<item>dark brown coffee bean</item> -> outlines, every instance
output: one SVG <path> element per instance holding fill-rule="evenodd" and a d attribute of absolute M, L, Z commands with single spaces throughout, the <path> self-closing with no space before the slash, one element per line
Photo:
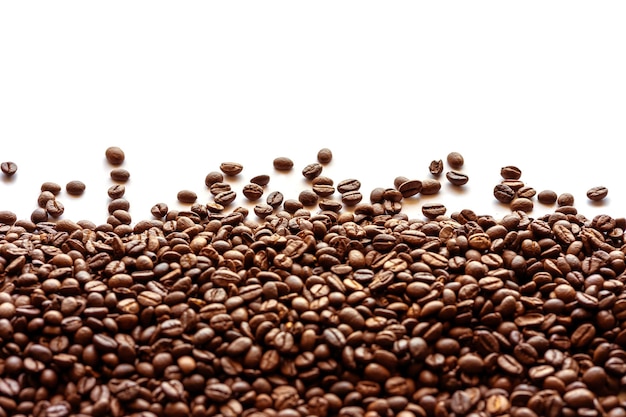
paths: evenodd
<path fill-rule="evenodd" d="M 86 188 L 86 184 L 81 181 L 77 180 L 69 181 L 66 185 L 66 190 L 68 194 L 76 196 L 81 195 L 83 194 Z"/>
<path fill-rule="evenodd" d="M 555 192 L 551 190 L 541 190 L 537 195 L 537 199 L 540 203 L 549 205 L 552 204 L 556 203 L 558 197 L 556 192 Z"/>
<path fill-rule="evenodd" d="M 236 198 L 236 192 L 232 190 L 228 190 L 230 191 L 225 191 L 221 192 L 214 196 L 214 201 L 218 204 L 223 205 L 221 206 L 226 206 L 232 203 Z"/>
<path fill-rule="evenodd" d="M 64 213 L 65 209 L 63 204 L 55 198 L 51 199 L 46 202 L 45 209 L 49 216 L 54 217 L 52 218 L 57 218 L 59 217 Z"/>
<path fill-rule="evenodd" d="M 308 207 L 316 205 L 319 199 L 319 197 L 314 191 L 309 189 L 305 189 L 300 192 L 298 196 L 298 200 L 306 207 L 308 206 Z"/>
<path fill-rule="evenodd" d="M 594 325 L 590 323 L 583 323 L 577 327 L 575 331 L 572 333 L 571 338 L 572 345 L 578 348 L 581 348 L 589 345 L 596 335 L 596 330 Z"/>
<path fill-rule="evenodd" d="M 447 209 L 443 204 L 434 202 L 423 203 L 421 210 L 424 215 L 425 216 L 430 219 L 433 219 L 441 215 L 445 214 Z"/>
<path fill-rule="evenodd" d="M 0 163 L 0 169 L 6 176 L 10 177 L 14 175 L 17 171 L 17 164 L 13 162 L 9 161 L 4 162 Z"/>
<path fill-rule="evenodd" d="M 265 174 L 261 174 L 256 176 L 255 176 L 250 179 L 250 183 L 256 184 L 262 187 L 264 187 L 269 184 L 270 180 L 270 176 Z"/>
<path fill-rule="evenodd" d="M 213 184 L 218 183 L 222 183 L 224 180 L 224 175 L 222 172 L 216 171 L 210 171 L 205 177 L 205 185 L 210 188 Z"/>
<path fill-rule="evenodd" d="M 311 180 L 319 176 L 322 172 L 323 168 L 321 164 L 319 163 L 313 163 L 306 165 L 302 170 L 302 174 L 306 179 Z"/>
<path fill-rule="evenodd" d="M 557 200 L 557 204 L 559 207 L 566 206 L 573 206 L 574 204 L 574 196 L 570 193 L 563 193 L 558 196 Z"/>
<path fill-rule="evenodd" d="M 113 165 L 120 165 L 124 162 L 125 158 L 125 153 L 120 147 L 116 146 L 109 146 L 105 151 L 105 156 L 108 162 Z"/>
<path fill-rule="evenodd" d="M 398 185 L 398 191 L 402 194 L 403 198 L 408 198 L 418 194 L 422 191 L 423 186 L 422 181 L 418 180 L 408 180 L 407 180 Z"/>
<path fill-rule="evenodd" d="M 177 194 L 177 200 L 182 203 L 189 204 L 190 204 L 194 203 L 197 199 L 197 195 L 194 191 L 190 190 L 180 190 Z"/>
<path fill-rule="evenodd" d="M 0 224 L 11 225 L 13 225 L 17 220 L 17 216 L 14 212 L 7 210 L 0 210 Z"/>
<path fill-rule="evenodd" d="M 244 186 L 242 190 L 242 194 L 249 200 L 251 201 L 255 201 L 261 198 L 263 194 L 264 191 L 262 186 L 255 183 L 249 183 Z"/>
<path fill-rule="evenodd" d="M 516 197 L 526 198 L 531 199 L 536 195 L 536 190 L 532 187 L 524 185 L 516 191 Z"/>
<path fill-rule="evenodd" d="M 521 375 L 524 371 L 524 367 L 512 356 L 507 354 L 500 354 L 497 359 L 497 363 L 502 369 L 504 371 L 512 375 L 517 376 Z"/>
<path fill-rule="evenodd" d="M 427 179 L 422 180 L 422 188 L 420 192 L 423 195 L 432 195 L 436 194 L 440 191 L 441 187 L 441 185 L 440 181 L 436 179 L 429 178 Z"/>
<path fill-rule="evenodd" d="M 129 171 L 123 168 L 115 168 L 110 171 L 110 176 L 114 181 L 123 182 L 123 183 L 128 181 L 130 177 L 130 175 Z"/>
<path fill-rule="evenodd" d="M 514 198 L 510 203 L 510 206 L 511 210 L 516 211 L 530 212 L 533 210 L 534 204 L 532 200 L 528 198 L 520 197 L 516 197 L 518 198 Z"/>
<path fill-rule="evenodd" d="M 162 218 L 167 215 L 169 209 L 166 203 L 158 203 L 154 205 L 153 205 L 151 209 L 151 213 L 154 217 L 158 218 Z"/>
<path fill-rule="evenodd" d="M 501 167 L 500 174 L 503 179 L 512 180 L 520 180 L 522 174 L 521 170 L 518 167 L 510 165 L 508 166 Z"/>
<path fill-rule="evenodd" d="M 437 176 L 438 176 L 442 173 L 444 168 L 443 162 L 440 158 L 439 160 L 433 160 L 429 165 L 429 171 L 432 175 Z"/>
<path fill-rule="evenodd" d="M 282 193 L 278 191 L 273 191 L 267 196 L 266 201 L 267 204 L 274 208 L 277 208 L 283 203 L 284 197 Z"/>
<path fill-rule="evenodd" d="M 454 151 L 448 154 L 446 158 L 447 162 L 450 167 L 454 169 L 458 169 L 462 167 L 464 164 L 464 159 L 462 155 L 458 152 Z"/>
<path fill-rule="evenodd" d="M 469 178 L 467 175 L 457 171 L 450 171 L 446 172 L 446 179 L 453 185 L 458 186 L 460 186 L 464 185 L 468 182 Z"/>
<path fill-rule="evenodd" d="M 57 183 L 48 181 L 41 184 L 40 191 L 42 192 L 46 191 L 51 193 L 55 196 L 59 194 L 61 190 L 61 186 Z"/>
<path fill-rule="evenodd" d="M 243 165 L 239 163 L 235 162 L 222 162 L 220 165 L 220 169 L 225 175 L 230 176 L 235 176 L 239 174 L 243 171 Z"/>
<path fill-rule="evenodd" d="M 341 201 L 347 206 L 351 207 L 356 205 L 361 202 L 363 197 L 360 191 L 354 190 L 356 191 L 348 191 L 342 194 L 341 197 Z"/>
<path fill-rule="evenodd" d="M 312 186 L 313 193 L 314 191 L 318 196 L 323 197 L 328 197 L 334 194 L 335 193 L 335 189 L 332 185 L 320 184 L 316 184 Z"/>
<path fill-rule="evenodd" d="M 346 179 L 339 182 L 336 187 L 338 192 L 343 194 L 349 191 L 357 191 L 359 190 L 361 186 L 361 182 L 359 180 L 350 178 L 352 179 Z"/>
<path fill-rule="evenodd" d="M 272 214 L 275 208 L 268 204 L 262 203 L 258 203 L 260 204 L 255 205 L 253 209 L 256 215 L 260 218 L 264 218 Z"/>
<path fill-rule="evenodd" d="M 122 184 L 115 184 L 111 186 L 110 186 L 107 191 L 108 196 L 112 199 L 122 198 L 124 196 L 125 192 L 125 186 Z"/>
<path fill-rule="evenodd" d="M 586 193 L 587 196 L 590 200 L 595 201 L 599 201 L 605 199 L 608 194 L 608 188 L 603 186 L 597 186 L 589 189 Z"/>
<path fill-rule="evenodd" d="M 47 222 L 48 220 L 48 214 L 45 208 L 43 208 L 39 207 L 32 211 L 30 218 L 33 223 Z"/>
<path fill-rule="evenodd" d="M 278 157 L 273 160 L 273 165 L 276 170 L 283 171 L 289 171 L 293 168 L 294 164 L 293 160 L 287 157 Z"/>
<path fill-rule="evenodd" d="M 493 192 L 494 196 L 498 201 L 502 203 L 507 204 L 511 203 L 515 197 L 515 191 L 508 185 L 502 183 L 495 186 Z"/>
<path fill-rule="evenodd" d="M 331 149 L 327 148 L 322 148 L 318 151 L 317 155 L 317 159 L 319 163 L 324 164 L 331 162 L 333 155 Z"/>

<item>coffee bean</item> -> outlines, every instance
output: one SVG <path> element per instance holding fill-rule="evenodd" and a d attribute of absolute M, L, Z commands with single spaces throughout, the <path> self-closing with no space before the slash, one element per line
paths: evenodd
<path fill-rule="evenodd" d="M 120 165 L 124 162 L 125 158 L 125 153 L 120 147 L 116 146 L 109 146 L 105 151 L 105 156 L 108 162 L 113 165 Z"/>
<path fill-rule="evenodd" d="M 279 191 L 273 191 L 268 195 L 266 199 L 266 203 L 273 208 L 277 208 L 278 207 L 283 203 L 284 199 L 284 198 L 283 194 Z"/>
<path fill-rule="evenodd" d="M 443 163 L 444 162 L 440 159 L 438 160 L 433 160 L 429 165 L 429 171 L 432 175 L 437 176 L 438 176 L 442 173 L 444 168 Z"/>
<path fill-rule="evenodd" d="M 182 203 L 189 204 L 194 203 L 197 199 L 197 195 L 194 191 L 188 190 L 180 190 L 177 194 L 177 200 L 181 202 Z"/>
<path fill-rule="evenodd" d="M 43 192 L 49 192 L 55 196 L 59 194 L 61 190 L 61 186 L 57 183 L 48 181 L 41 184 L 40 191 Z"/>
<path fill-rule="evenodd" d="M 225 175 L 230 176 L 236 176 L 242 172 L 243 170 L 243 165 L 239 163 L 235 162 L 222 162 L 219 167 L 220 169 Z M 206 182 L 206 177 L 205 180 Z"/>
<path fill-rule="evenodd" d="M 440 191 L 441 187 L 441 184 L 439 180 L 429 178 L 427 179 L 422 180 L 422 188 L 420 193 L 423 195 L 432 195 L 436 194 Z"/>
<path fill-rule="evenodd" d="M 457 171 L 450 171 L 446 172 L 446 179 L 453 185 L 458 186 L 460 186 L 464 185 L 468 182 L 469 178 L 467 175 Z"/>
<path fill-rule="evenodd" d="M 283 171 L 289 171 L 293 168 L 294 162 L 290 158 L 286 157 L 278 157 L 273 160 L 273 165 L 276 170 Z"/>
<path fill-rule="evenodd" d="M 503 179 L 512 180 L 518 180 L 521 178 L 522 172 L 517 166 L 509 165 L 502 167 L 500 171 L 500 174 Z"/>
<path fill-rule="evenodd" d="M 125 186 L 122 184 L 115 184 L 111 186 L 110 186 L 107 191 L 108 196 L 112 199 L 122 198 L 124 196 L 125 192 Z"/>
<path fill-rule="evenodd" d="M 81 195 L 82 195 L 86 188 L 86 186 L 82 181 L 76 180 L 75 180 L 68 182 L 66 185 L 66 190 L 68 194 L 76 196 Z"/>
<path fill-rule="evenodd" d="M 17 171 L 17 165 L 15 162 L 8 161 L 0 163 L 0 169 L 4 174 L 5 175 L 9 177 L 13 176 Z"/>
<path fill-rule="evenodd" d="M 319 163 L 323 164 L 327 164 L 331 162 L 333 155 L 331 149 L 327 148 L 322 148 L 318 151 L 317 155 L 317 159 Z"/>
<path fill-rule="evenodd" d="M 443 204 L 434 202 L 429 202 L 423 204 L 421 209 L 423 214 L 429 219 L 433 219 L 437 217 L 445 214 L 447 209 Z"/>
<path fill-rule="evenodd" d="M 252 182 L 248 184 L 246 184 L 243 188 L 242 193 L 248 200 L 253 201 L 260 199 L 263 194 L 264 191 L 262 186 L 258 184 Z"/>
<path fill-rule="evenodd" d="M 557 200 L 557 204 L 559 207 L 566 206 L 573 206 L 574 204 L 574 196 L 570 193 L 562 193 L 558 196 Z"/>
<path fill-rule="evenodd" d="M 590 200 L 595 201 L 599 201 L 605 199 L 608 194 L 608 188 L 603 186 L 597 186 L 589 189 L 586 193 L 587 196 Z"/>
<path fill-rule="evenodd" d="M 446 158 L 447 162 L 450 167 L 454 169 L 458 169 L 462 167 L 464 163 L 464 159 L 462 155 L 458 152 L 454 151 L 448 154 Z"/>
<path fill-rule="evenodd" d="M 319 199 L 319 197 L 314 191 L 309 189 L 305 189 L 300 192 L 298 196 L 298 200 L 306 207 L 307 206 L 312 206 L 316 205 Z"/>
<path fill-rule="evenodd" d="M 223 205 L 221 206 L 226 206 L 232 203 L 236 198 L 236 192 L 232 190 L 227 190 L 229 191 L 225 191 L 221 192 L 214 196 L 214 201 L 218 204 Z"/>
<path fill-rule="evenodd" d="M 116 181 L 124 183 L 128 181 L 130 177 L 130 175 L 129 171 L 123 168 L 115 168 L 110 171 L 110 177 L 115 181 Z"/>
<path fill-rule="evenodd" d="M 319 163 L 313 163 L 306 165 L 302 170 L 302 174 L 306 179 L 311 180 L 319 176 L 322 172 L 323 168 L 321 164 Z"/>
<path fill-rule="evenodd" d="M 531 199 L 536 195 L 536 190 L 532 187 L 526 185 L 519 188 L 516 192 L 516 197 L 519 197 Z"/>
<path fill-rule="evenodd" d="M 11 225 L 13 225 L 17 220 L 17 216 L 14 212 L 6 210 L 0 210 L 0 224 Z"/>
<path fill-rule="evenodd" d="M 347 179 L 340 181 L 337 185 L 337 191 L 343 194 L 350 191 L 357 191 L 359 190 L 361 186 L 361 182 L 359 180 L 350 178 L 351 179 Z"/>
<path fill-rule="evenodd" d="M 65 209 L 63 204 L 55 198 L 48 200 L 45 205 L 45 209 L 48 214 L 49 215 L 54 218 L 58 218 L 59 217 L 64 213 Z"/>
<path fill-rule="evenodd" d="M 362 201 L 362 196 L 361 192 L 357 190 L 352 190 L 354 191 L 348 191 L 342 194 L 341 199 L 342 202 L 347 206 L 354 206 L 358 204 L 358 203 Z M 311 205 L 313 204 L 308 204 Z"/>
<path fill-rule="evenodd" d="M 518 211 L 529 212 L 533 210 L 534 204 L 532 200 L 528 198 L 520 197 L 515 197 L 510 203 L 510 207 L 512 211 Z"/>
<path fill-rule="evenodd" d="M 418 194 L 422 191 L 423 186 L 422 181 L 418 180 L 411 180 L 407 179 L 407 180 L 401 182 L 398 186 L 398 190 L 402 195 L 403 198 L 408 198 Z"/>
<path fill-rule="evenodd" d="M 558 197 L 556 193 L 557 192 L 555 192 L 551 190 L 541 190 L 537 195 L 537 199 L 540 203 L 549 205 L 552 204 L 556 203 Z"/>
<path fill-rule="evenodd" d="M 508 185 L 502 183 L 495 186 L 493 192 L 494 196 L 498 201 L 502 203 L 507 204 L 511 203 L 515 197 L 515 191 Z"/>

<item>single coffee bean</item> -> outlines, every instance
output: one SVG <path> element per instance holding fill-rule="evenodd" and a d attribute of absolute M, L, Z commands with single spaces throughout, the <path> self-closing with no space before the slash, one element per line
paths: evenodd
<path fill-rule="evenodd" d="M 428 202 L 423 204 L 421 210 L 424 215 L 425 216 L 430 219 L 433 219 L 441 215 L 444 215 L 447 209 L 443 204 L 434 202 Z"/>
<path fill-rule="evenodd" d="M 194 191 L 190 190 L 180 190 L 177 194 L 177 200 L 181 202 L 182 203 L 189 204 L 194 203 L 197 199 L 197 195 Z"/>
<path fill-rule="evenodd" d="M 395 177 L 393 182 L 394 186 L 394 188 L 398 189 L 401 184 L 409 180 L 410 179 L 404 176 L 398 176 L 396 177 Z"/>
<path fill-rule="evenodd" d="M 537 195 L 537 199 L 540 203 L 544 204 L 549 205 L 556 203 L 557 199 L 558 198 L 557 193 L 552 190 L 541 190 Z"/>
<path fill-rule="evenodd" d="M 9 161 L 4 162 L 0 163 L 0 169 L 6 176 L 10 177 L 14 175 L 17 171 L 17 164 L 13 162 Z"/>
<path fill-rule="evenodd" d="M 84 182 L 78 180 L 74 180 L 69 182 L 66 184 L 66 190 L 68 194 L 76 196 L 81 195 L 82 195 L 86 188 L 86 186 Z"/>
<path fill-rule="evenodd" d="M 249 183 L 244 186 L 242 190 L 242 194 L 249 200 L 251 201 L 255 201 L 262 197 L 264 191 L 262 186 L 255 183 Z"/>
<path fill-rule="evenodd" d="M 105 151 L 105 156 L 108 162 L 113 165 L 120 165 L 124 162 L 125 158 L 125 153 L 120 147 L 116 146 L 109 146 Z"/>
<path fill-rule="evenodd" d="M 0 224 L 11 225 L 13 225 L 17 220 L 17 216 L 14 212 L 6 210 L 0 210 Z"/>
<path fill-rule="evenodd" d="M 440 191 L 441 187 L 441 183 L 439 180 L 431 178 L 427 178 L 427 179 L 422 180 L 422 188 L 420 192 L 423 195 L 432 195 L 436 194 Z"/>
<path fill-rule="evenodd" d="M 298 196 L 298 200 L 305 206 L 312 206 L 316 205 L 319 199 L 319 197 L 314 191 L 309 189 L 305 189 L 300 192 Z"/>
<path fill-rule="evenodd" d="M 239 174 L 243 171 L 243 165 L 239 163 L 235 162 L 224 162 L 220 164 L 220 169 L 225 175 L 230 176 L 235 176 Z"/>
<path fill-rule="evenodd" d="M 273 160 L 273 165 L 276 170 L 283 171 L 289 171 L 293 168 L 294 162 L 290 158 L 286 157 L 278 157 Z"/>
<path fill-rule="evenodd" d="M 493 192 L 495 198 L 500 202 L 505 204 L 509 204 L 515 197 L 515 192 L 510 186 L 501 183 L 495 186 Z"/>
<path fill-rule="evenodd" d="M 423 187 L 422 181 L 418 180 L 409 180 L 407 179 L 398 185 L 398 190 L 402 195 L 403 198 L 408 198 L 418 194 L 422 191 Z"/>
<path fill-rule="evenodd" d="M 359 190 L 361 186 L 361 182 L 356 179 L 347 179 L 340 181 L 337 185 L 337 191 L 340 193 L 345 193 L 349 191 L 357 191 Z"/>
<path fill-rule="evenodd" d="M 267 204 L 274 208 L 277 208 L 283 203 L 284 197 L 282 193 L 278 191 L 273 191 L 267 196 L 266 201 Z"/>
<path fill-rule="evenodd" d="M 292 214 L 297 212 L 298 210 L 303 209 L 304 205 L 299 201 L 295 199 L 288 199 L 283 202 L 283 207 L 287 212 Z"/>
<path fill-rule="evenodd" d="M 342 194 L 341 196 L 341 200 L 343 204 L 350 207 L 354 206 L 361 202 L 363 197 L 361 192 L 357 190 L 352 190 L 354 191 L 349 191 Z"/>
<path fill-rule="evenodd" d="M 108 196 L 112 199 L 120 198 L 124 196 L 125 192 L 125 185 L 121 184 L 115 184 L 111 186 L 110 186 L 107 191 Z"/>
<path fill-rule="evenodd" d="M 458 186 L 460 186 L 464 185 L 468 182 L 469 178 L 468 176 L 464 174 L 457 171 L 450 171 L 446 172 L 446 179 L 453 185 Z"/>
<path fill-rule="evenodd" d="M 318 196 L 323 197 L 328 197 L 334 194 L 335 190 L 334 186 L 330 185 L 322 184 L 313 184 L 312 189 Z"/>
<path fill-rule="evenodd" d="M 63 204 L 55 198 L 47 201 L 45 207 L 46 211 L 51 217 L 56 218 L 60 217 L 64 212 L 65 209 Z"/>
<path fill-rule="evenodd" d="M 256 184 L 262 187 L 268 185 L 270 180 L 270 176 L 265 174 L 260 174 L 250 179 L 250 183 Z"/>
<path fill-rule="evenodd" d="M 214 196 L 214 201 L 218 204 L 223 205 L 221 206 L 226 206 L 232 203 L 236 198 L 236 192 L 232 190 L 228 190 L 230 191 L 225 191 L 221 192 Z"/>
<path fill-rule="evenodd" d="M 433 160 L 429 165 L 429 171 L 432 175 L 437 176 L 441 175 L 443 171 L 444 167 L 443 162 L 440 158 L 439 160 Z"/>
<path fill-rule="evenodd" d="M 169 210 L 167 204 L 163 203 L 158 203 L 154 205 L 153 205 L 151 209 L 151 214 L 156 218 L 163 218 L 167 214 Z"/>
<path fill-rule="evenodd" d="M 458 169 L 462 167 L 464 163 L 464 159 L 462 155 L 458 152 L 454 151 L 448 154 L 446 159 L 449 166 L 454 169 Z"/>
<path fill-rule="evenodd" d="M 313 163 L 306 165 L 302 170 L 302 174 L 306 179 L 311 180 L 319 176 L 322 172 L 323 168 L 321 164 L 319 163 Z"/>
<path fill-rule="evenodd" d="M 32 211 L 30 218 L 33 223 L 47 222 L 48 220 L 48 214 L 45 208 L 38 207 Z"/>
<path fill-rule="evenodd" d="M 115 181 L 122 182 L 126 182 L 130 179 L 130 175 L 129 171 L 123 168 L 115 168 L 110 171 L 110 177 Z"/>
<path fill-rule="evenodd" d="M 515 166 L 509 165 L 501 168 L 500 173 L 501 177 L 504 179 L 517 180 L 521 178 L 521 174 L 522 174 L 521 170 L 517 167 Z"/>
<path fill-rule="evenodd" d="M 536 191 L 533 187 L 527 186 L 525 185 L 516 191 L 516 196 L 519 197 L 531 199 L 536 195 Z"/>
<path fill-rule="evenodd" d="M 205 177 L 205 184 L 207 187 L 211 187 L 212 185 L 216 183 L 220 183 L 224 181 L 224 176 L 222 172 L 214 171 L 210 171 Z"/>
<path fill-rule="evenodd" d="M 319 163 L 324 164 L 331 162 L 333 155 L 331 149 L 327 148 L 322 148 L 318 151 L 317 155 L 317 159 Z"/>
<path fill-rule="evenodd" d="M 268 216 L 273 213 L 274 209 L 274 207 L 268 204 L 264 203 L 260 203 L 256 205 L 255 205 L 253 209 L 256 215 L 260 218 L 264 218 Z"/>
<path fill-rule="evenodd" d="M 597 186 L 589 189 L 586 194 L 589 199 L 593 201 L 599 201 L 605 199 L 608 194 L 608 188 L 603 186 Z"/>
<path fill-rule="evenodd" d="M 59 194 L 61 190 L 61 186 L 57 183 L 48 181 L 41 184 L 40 191 L 43 192 L 49 192 L 53 194 L 55 196 Z"/>
<path fill-rule="evenodd" d="M 559 207 L 566 206 L 573 206 L 574 204 L 574 196 L 570 193 L 563 193 L 558 196 L 557 200 L 557 204 Z"/>
<path fill-rule="evenodd" d="M 515 211 L 519 211 L 528 212 L 532 211 L 534 204 L 532 200 L 528 198 L 518 197 L 519 198 L 515 198 L 510 202 L 510 206 L 511 210 Z"/>

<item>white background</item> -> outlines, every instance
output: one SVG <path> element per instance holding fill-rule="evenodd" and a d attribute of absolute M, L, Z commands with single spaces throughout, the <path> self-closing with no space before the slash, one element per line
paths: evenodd
<path fill-rule="evenodd" d="M 443 1 L 439 2 L 301 1 L 172 2 L 152 1 L 0 2 L 0 161 L 16 161 L 19 173 L 0 181 L 0 207 L 27 219 L 35 206 L 41 182 L 81 180 L 88 186 L 84 196 L 75 199 L 63 192 L 58 198 L 66 207 L 64 218 L 106 221 L 110 167 L 104 159 L 104 150 L 113 144 L 124 148 L 131 179 L 126 185 L 134 221 L 150 217 L 150 207 L 159 201 L 180 210 L 175 194 L 183 188 L 197 191 L 200 203 L 211 199 L 203 178 L 225 161 L 241 162 L 245 169 L 232 186 L 237 192 L 252 176 L 265 173 L 272 177 L 266 193 L 278 189 L 291 199 L 308 185 L 300 173 L 322 147 L 332 148 L 335 157 L 323 172 L 336 180 L 359 178 L 366 199 L 374 186 L 390 187 L 397 175 L 420 179 L 428 177 L 428 164 L 452 151 L 462 152 L 470 182 L 459 192 L 446 184 L 434 199 L 447 205 L 449 213 L 465 208 L 499 217 L 509 210 L 495 201 L 492 191 L 503 165 L 518 165 L 526 185 L 574 194 L 579 211 L 589 217 L 599 213 L 626 216 L 623 142 L 626 132 L 626 4 L 622 1 L 585 2 L 573 1 Z M 590 204 L 584 193 L 597 184 L 609 187 L 609 197 L 600 204 Z M 286 155 L 296 162 L 291 174 L 276 173 L 271 160 Z M 420 206 L 426 198 L 413 198 L 404 205 L 413 217 L 421 217 Z M 532 217 L 555 209 L 536 204 Z"/>

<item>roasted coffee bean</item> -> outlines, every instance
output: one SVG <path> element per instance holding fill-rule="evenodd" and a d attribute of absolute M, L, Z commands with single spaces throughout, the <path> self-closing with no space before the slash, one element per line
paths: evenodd
<path fill-rule="evenodd" d="M 0 169 L 3 173 L 5 175 L 9 177 L 13 176 L 17 171 L 17 165 L 15 162 L 8 161 L 0 163 Z"/>
<path fill-rule="evenodd" d="M 69 181 L 66 185 L 66 190 L 68 194 L 76 196 L 81 195 L 83 194 L 86 188 L 86 184 L 81 181 L 77 180 Z"/>
<path fill-rule="evenodd" d="M 434 202 L 430 202 L 428 203 L 424 203 L 421 208 L 422 212 L 427 218 L 432 219 L 445 214 L 447 209 L 443 204 Z"/>
<path fill-rule="evenodd" d="M 588 198 L 589 199 L 593 201 L 599 201 L 605 199 L 608 194 L 608 188 L 603 186 L 597 186 L 589 189 L 586 193 L 586 194 Z"/>
<path fill-rule="evenodd" d="M 270 176 L 265 174 L 261 174 L 255 176 L 250 179 L 250 183 L 259 185 L 259 186 L 263 187 L 269 184 L 270 180 Z M 220 181 L 219 179 L 220 182 L 223 181 L 223 177 Z"/>
<path fill-rule="evenodd" d="M 314 191 L 309 189 L 305 189 L 300 192 L 298 196 L 298 200 L 306 207 L 307 206 L 312 206 L 316 205 L 319 199 L 319 197 Z"/>
<path fill-rule="evenodd" d="M 224 176 L 222 172 L 216 171 L 210 171 L 205 177 L 205 185 L 210 188 L 213 184 L 218 183 L 222 183 L 224 180 Z"/>
<path fill-rule="evenodd" d="M 110 176 L 112 180 L 124 183 L 128 181 L 130 177 L 130 172 L 127 170 L 123 168 L 115 168 L 110 171 Z"/>
<path fill-rule="evenodd" d="M 162 218 L 168 213 L 169 209 L 166 203 L 158 203 L 154 205 L 153 205 L 151 209 L 151 213 L 154 217 L 158 218 Z"/>
<path fill-rule="evenodd" d="M 63 204 L 55 198 L 48 200 L 45 205 L 45 209 L 48 214 L 49 215 L 54 218 L 57 218 L 64 214 L 65 208 Z"/>
<path fill-rule="evenodd" d="M 534 204 L 532 200 L 528 198 L 520 197 L 515 197 L 510 203 L 510 207 L 512 211 L 517 211 L 530 212 L 533 210 Z"/>
<path fill-rule="evenodd" d="M 515 192 L 509 185 L 501 183 L 495 186 L 493 192 L 494 196 L 498 201 L 502 203 L 507 204 L 511 203 L 515 197 Z"/>
<path fill-rule="evenodd" d="M 11 225 L 13 225 L 17 220 L 17 216 L 14 212 L 7 210 L 0 210 L 0 224 Z"/>
<path fill-rule="evenodd" d="M 348 191 L 342 194 L 341 196 L 341 200 L 344 205 L 349 206 L 354 206 L 361 202 L 363 197 L 360 191 L 359 191 L 353 190 L 355 191 Z M 311 205 L 313 204 L 308 204 Z"/>
<path fill-rule="evenodd" d="M 235 200 L 237 196 L 235 191 L 231 190 L 227 191 L 224 191 L 219 193 L 214 196 L 214 199 L 215 203 L 220 204 L 218 205 L 226 206 L 230 204 Z"/>
<path fill-rule="evenodd" d="M 350 191 L 357 191 L 359 190 L 361 186 L 361 182 L 359 180 L 350 178 L 351 179 L 345 179 L 339 182 L 336 187 L 338 192 L 343 194 Z"/>
<path fill-rule="evenodd" d="M 411 180 L 407 179 L 398 185 L 398 190 L 402 195 L 403 198 L 408 198 L 418 194 L 422 191 L 423 186 L 422 181 L 418 180 Z"/>
<path fill-rule="evenodd" d="M 516 197 L 526 198 L 531 199 L 536 196 L 536 190 L 532 187 L 526 185 L 519 188 L 516 192 Z"/>
<path fill-rule="evenodd" d="M 236 176 L 239 174 L 243 171 L 243 165 L 239 163 L 235 162 L 222 162 L 219 167 L 222 172 L 226 175 L 229 176 Z"/>
<path fill-rule="evenodd" d="M 311 180 L 317 177 L 322 173 L 323 167 L 320 163 L 313 163 L 306 165 L 302 170 L 302 174 L 306 179 Z"/>
<path fill-rule="evenodd" d="M 458 186 L 460 186 L 464 185 L 468 182 L 469 178 L 467 175 L 457 171 L 450 171 L 446 172 L 446 179 L 453 185 Z"/>
<path fill-rule="evenodd" d="M 293 160 L 287 157 L 281 156 L 283 157 L 278 157 L 273 160 L 273 165 L 276 170 L 283 171 L 289 171 L 293 168 L 294 164 Z"/>
<path fill-rule="evenodd" d="M 277 208 L 283 203 L 284 199 L 284 198 L 283 194 L 279 191 L 273 191 L 267 196 L 266 201 L 267 205 L 271 206 L 273 208 Z"/>
<path fill-rule="evenodd" d="M 440 158 L 439 160 L 433 160 L 429 165 L 429 171 L 432 175 L 437 176 L 438 176 L 442 173 L 444 168 L 443 162 Z"/>
<path fill-rule="evenodd" d="M 190 204 L 194 203 L 197 199 L 197 195 L 194 191 L 190 190 L 180 190 L 177 194 L 177 200 L 182 203 L 189 204 Z"/>
<path fill-rule="evenodd" d="M 123 150 L 118 146 L 109 146 L 105 151 L 105 155 L 106 159 L 110 164 L 115 165 L 120 165 L 124 162 L 125 158 L 125 154 Z"/>
<path fill-rule="evenodd" d="M 247 199 L 251 201 L 255 201 L 261 198 L 263 194 L 264 191 L 262 186 L 258 184 L 254 183 L 250 183 L 245 185 L 242 190 L 242 193 Z"/>
<path fill-rule="evenodd" d="M 43 183 L 42 182 L 40 189 L 41 192 L 49 192 L 53 194 L 55 196 L 59 194 L 62 188 L 60 187 L 62 186 L 57 183 L 48 181 Z"/>
<path fill-rule="evenodd" d="M 521 170 L 517 167 L 515 166 L 509 165 L 501 168 L 500 173 L 500 174 L 503 179 L 510 180 L 518 180 L 520 179 L 522 174 Z"/>
<path fill-rule="evenodd" d="M 459 152 L 453 151 L 448 154 L 446 158 L 447 162 L 450 167 L 454 169 L 458 169 L 462 167 L 464 164 L 464 158 Z"/>
<path fill-rule="evenodd" d="M 557 204 L 559 207 L 566 206 L 573 206 L 574 204 L 574 196 L 570 193 L 562 193 L 558 196 L 557 200 Z"/>
<path fill-rule="evenodd" d="M 112 199 L 122 198 L 124 196 L 125 192 L 125 186 L 122 184 L 115 184 L 111 186 L 110 186 L 107 191 L 108 196 Z"/>
<path fill-rule="evenodd" d="M 429 178 L 427 179 L 422 180 L 422 188 L 420 192 L 423 195 L 432 195 L 436 194 L 440 191 L 441 187 L 441 185 L 440 181 L 436 179 Z"/>
<path fill-rule="evenodd" d="M 540 203 L 545 204 L 552 204 L 556 203 L 558 197 L 556 192 L 555 192 L 551 190 L 541 190 L 537 195 L 537 199 Z"/>
<path fill-rule="evenodd" d="M 320 149 L 317 154 L 317 159 L 319 163 L 323 164 L 327 164 L 331 162 L 333 155 L 331 149 L 325 147 Z"/>

